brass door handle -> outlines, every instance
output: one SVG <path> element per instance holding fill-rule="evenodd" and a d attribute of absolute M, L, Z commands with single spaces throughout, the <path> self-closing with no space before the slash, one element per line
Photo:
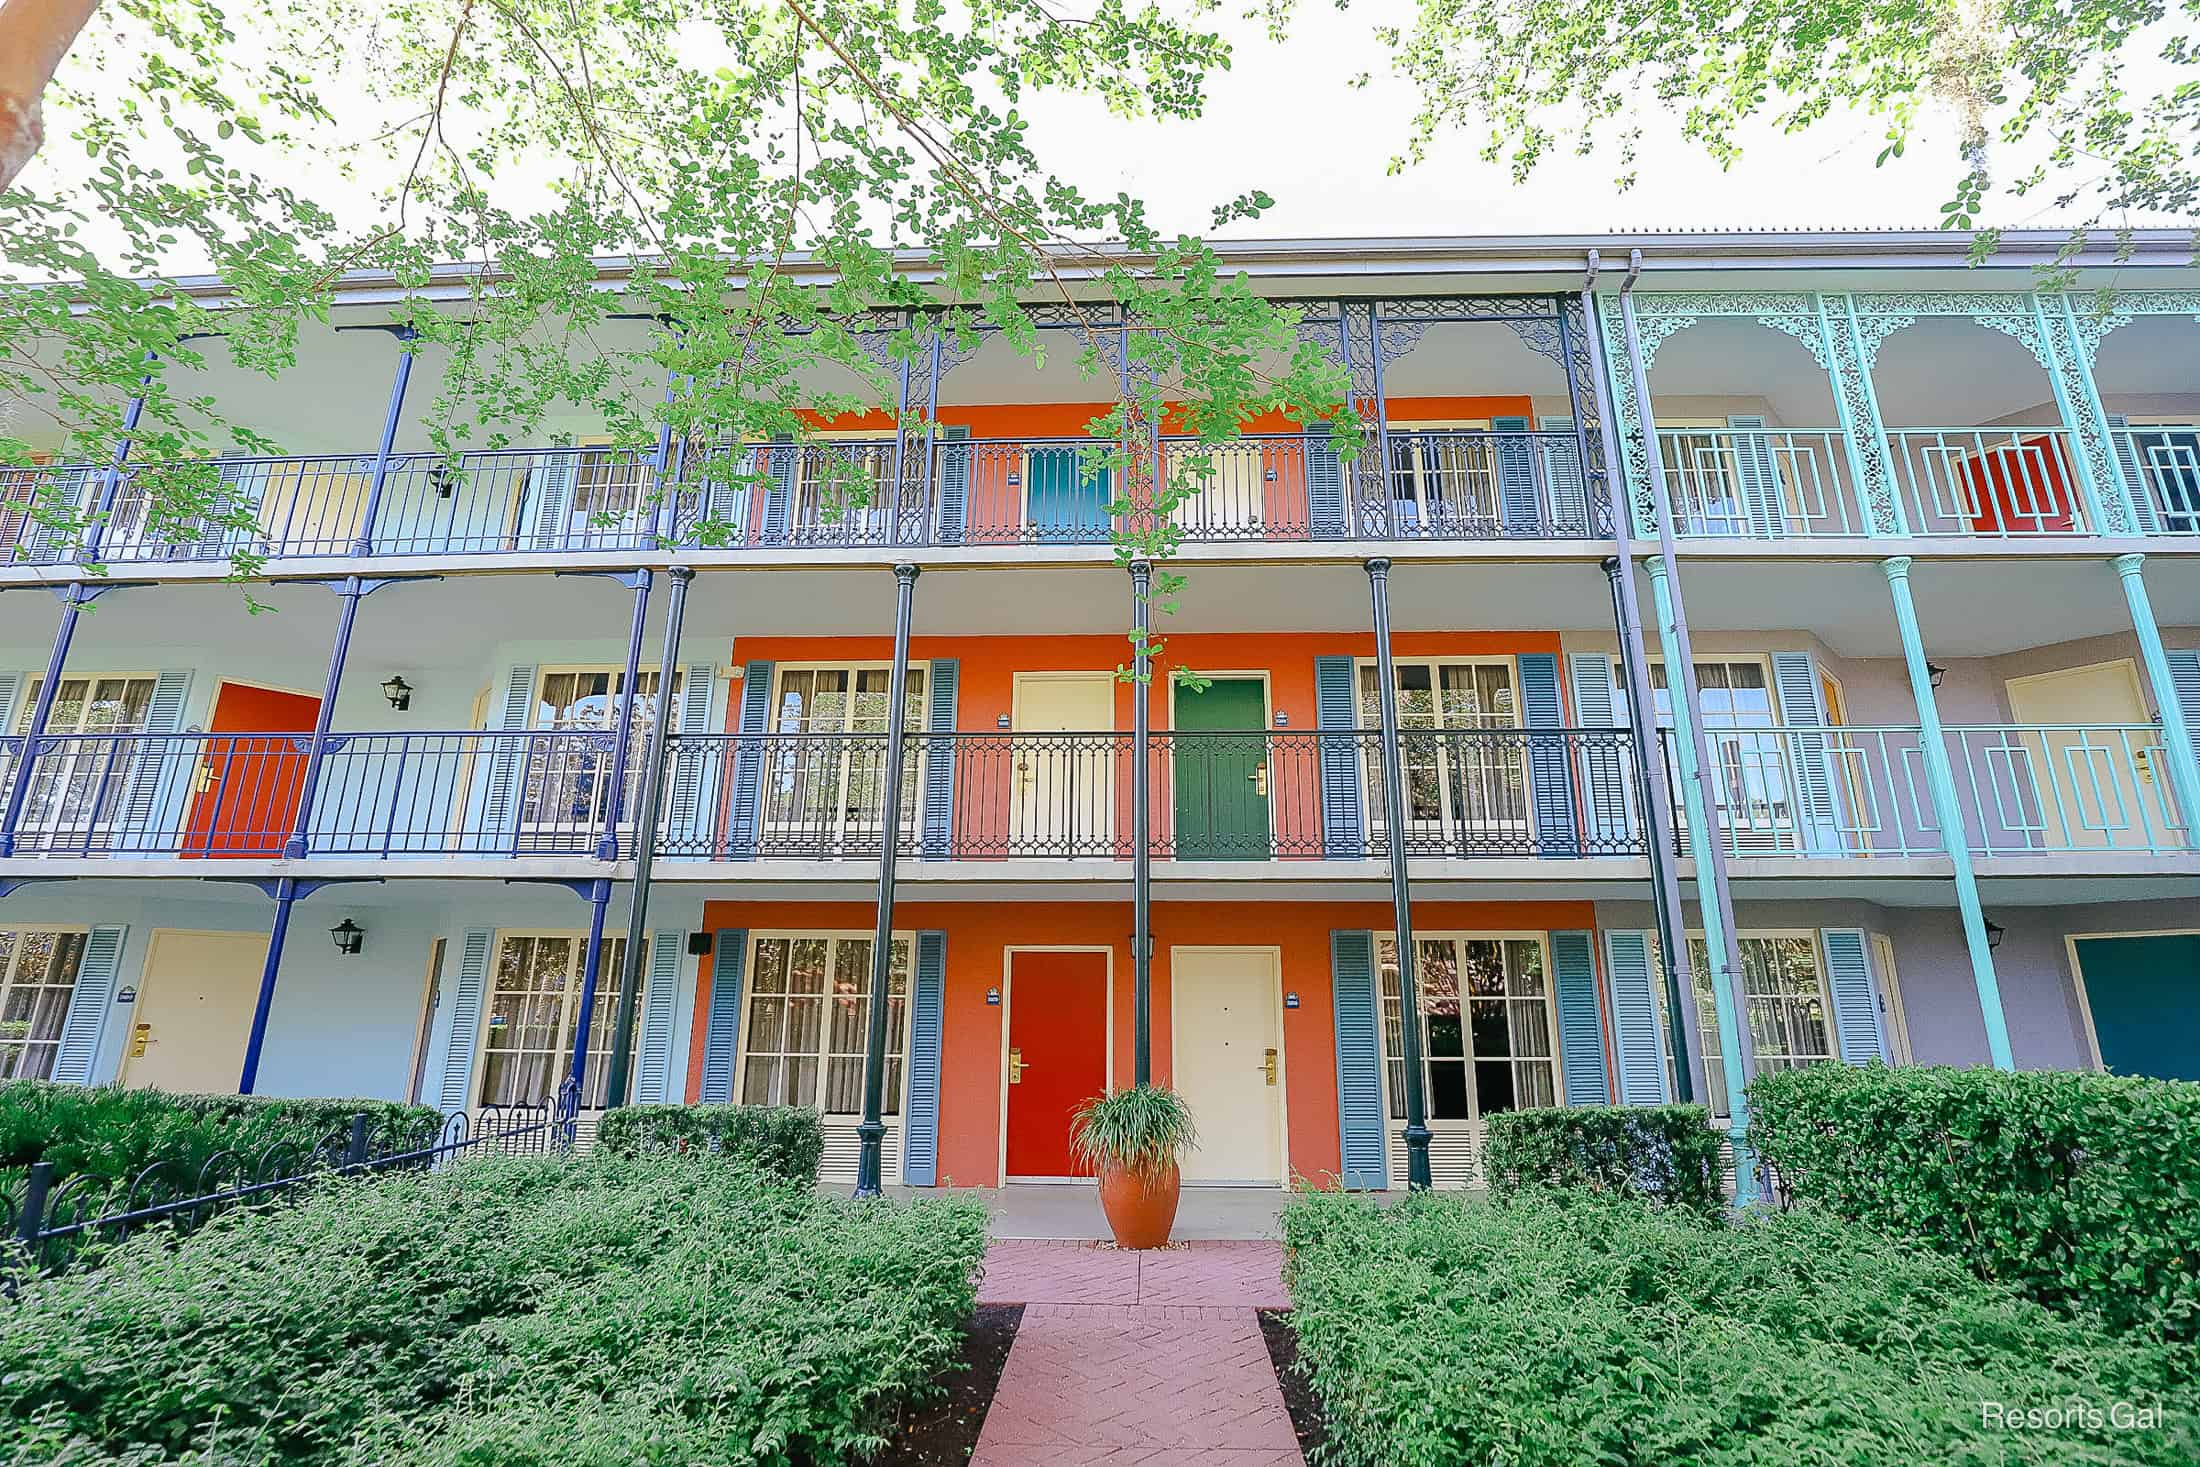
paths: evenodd
<path fill-rule="evenodd" d="M 1253 783 L 1257 795 L 1265 798 L 1268 793 L 1268 767 L 1264 760 L 1248 776 L 1249 781 Z"/>
<path fill-rule="evenodd" d="M 1008 1084 L 1020 1084 L 1027 1066 L 1021 1055 L 1020 1048 L 1010 1048 L 1008 1058 Z"/>
<path fill-rule="evenodd" d="M 1267 1048 L 1264 1053 L 1264 1060 L 1262 1066 L 1266 1085 L 1272 1087 L 1278 1083 L 1278 1051 L 1274 1048 Z"/>
<path fill-rule="evenodd" d="M 211 763 L 202 761 L 198 766 L 194 779 L 193 793 L 204 793 L 210 788 L 213 781 Z"/>
<path fill-rule="evenodd" d="M 152 1026 L 144 1021 L 135 1024 L 129 1053 L 133 1057 L 140 1057 L 144 1055 L 149 1044 L 156 1042 L 151 1036 Z"/>

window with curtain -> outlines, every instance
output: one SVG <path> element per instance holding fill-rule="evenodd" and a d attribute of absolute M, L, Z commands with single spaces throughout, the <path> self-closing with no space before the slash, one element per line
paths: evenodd
<path fill-rule="evenodd" d="M 744 1104 L 814 1106 L 830 1116 L 861 1116 L 870 1006 L 872 943 L 870 936 L 798 935 L 753 936 L 749 958 L 740 1096 Z M 883 1114 L 899 1115 L 906 1041 L 911 944 L 907 936 L 896 936 L 890 954 Z"/>
<path fill-rule="evenodd" d="M 134 768 L 152 754 L 182 755 L 182 747 L 147 751 L 139 740 L 119 746 L 70 736 L 143 733 L 149 714 L 157 679 L 149 676 L 91 676 L 61 678 L 46 726 L 47 735 L 64 741 L 38 757 L 22 818 L 24 827 L 43 829 L 79 827 L 113 819 L 120 796 Z M 44 678 L 29 678 L 18 708 L 15 732 L 20 737 L 28 733 Z"/>
<path fill-rule="evenodd" d="M 537 836 L 547 828 L 583 841 L 604 827 L 616 756 L 614 740 L 626 685 L 623 668 L 546 669 L 540 676 L 533 728 L 577 735 L 572 738 L 530 739 L 524 819 Z M 637 674 L 621 811 L 622 823 L 635 817 L 646 751 L 659 714 L 658 672 L 648 669 Z M 669 696 L 676 705 L 682 676 L 676 670 Z"/>
<path fill-rule="evenodd" d="M 0 1080 L 50 1078 L 88 934 L 83 930 L 0 929 Z"/>
<path fill-rule="evenodd" d="M 767 759 L 763 807 L 765 829 L 782 849 L 791 843 L 830 851 L 877 846 L 881 839 L 886 748 L 883 736 L 889 725 L 891 668 L 859 666 L 797 667 L 778 668 L 769 731 L 775 735 Z M 925 749 L 921 740 L 907 749 L 899 812 L 905 833 L 914 829 Z M 926 728 L 926 668 L 913 664 L 907 672 L 904 727 L 913 732 Z"/>
<path fill-rule="evenodd" d="M 1707 772 L 1714 781 L 1719 821 L 1729 840 L 1748 848 L 1792 849 L 1795 835 L 1788 761 L 1792 753 L 1787 741 L 1772 731 L 1779 727 L 1778 709 L 1762 659 L 1725 659 L 1695 663 L 1710 763 Z M 1672 704 L 1664 663 L 1653 661 L 1649 668 L 1658 729 L 1673 729 Z M 1676 813 L 1682 809 L 1677 785 L 1674 796 Z"/>
<path fill-rule="evenodd" d="M 1558 1077 L 1554 1046 L 1555 1018 L 1542 941 L 1538 938 L 1419 935 L 1415 944 L 1425 1089 L 1430 1121 L 1473 1121 L 1498 1112 L 1558 1104 Z M 1377 941 L 1389 1111 L 1392 1120 L 1404 1119 L 1403 1009 L 1394 936 L 1381 935 Z"/>
<path fill-rule="evenodd" d="M 1524 752 L 1518 739 L 1492 732 L 1518 728 L 1517 700 L 1510 661 L 1440 661 L 1411 659 L 1394 662 L 1408 847 L 1447 850 L 1481 836 L 1498 839 L 1526 828 L 1528 816 Z M 1365 662 L 1356 669 L 1360 727 L 1370 729 L 1381 727 L 1379 667 Z M 1386 807 L 1380 756 L 1371 748 L 1363 755 L 1364 805 L 1377 829 L 1383 825 Z"/>
<path fill-rule="evenodd" d="M 1831 1005 L 1815 933 L 1742 936 L 1738 940 L 1750 1029 L 1760 1070 L 1771 1071 L 1831 1060 L 1836 1054 Z M 1720 1031 L 1712 988 L 1708 947 L 1701 936 L 1688 939 L 1692 983 L 1707 1071 L 1708 1102 L 1715 1116 L 1730 1115 L 1724 1060 L 1720 1052 Z M 1661 980 L 1656 986 L 1662 1037 L 1670 1010 Z M 1667 1054 L 1668 1083 L 1672 1081 L 1674 1056 Z M 1659 972 L 1653 943 L 1653 973 Z"/>
<path fill-rule="evenodd" d="M 585 983 L 586 936 L 578 933 L 512 933 L 501 937 L 484 1026 L 482 1077 L 477 1096 L 481 1105 L 540 1105 L 552 1102 L 570 1070 L 573 1045 L 583 1012 L 580 1000 Z M 612 1034 L 624 970 L 625 939 L 609 936 L 603 940 L 599 976 L 589 1019 L 588 1053 L 579 1104 L 586 1109 L 605 1105 Z M 641 970 L 648 971 L 646 948 Z"/>

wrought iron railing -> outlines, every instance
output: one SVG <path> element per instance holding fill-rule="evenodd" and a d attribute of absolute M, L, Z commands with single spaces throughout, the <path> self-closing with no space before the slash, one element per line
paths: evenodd
<path fill-rule="evenodd" d="M 2152 725 L 1946 726 L 1943 731 L 1967 848 L 1977 856 L 2186 851 L 2187 827 L 2172 792 L 2160 730 Z M 1921 731 L 1914 727 L 1792 727 L 1709 730 L 1710 779 L 1718 820 L 1729 855 L 1788 855 L 1863 858 L 1943 854 L 1945 847 L 1927 772 Z M 1672 733 L 1665 734 L 1667 772 L 1679 810 L 1680 792 Z"/>
<path fill-rule="evenodd" d="M 1607 505 L 1593 495 L 1582 467 L 1579 441 L 1573 431 L 1392 428 L 1384 433 L 1380 449 L 1370 440 L 1364 459 L 1343 467 L 1351 485 L 1352 516 L 1342 534 L 1397 540 L 1477 540 L 1519 538 L 1585 538 L 1607 533 Z M 1318 499 L 1314 515 L 1314 535 L 1324 534 Z M 1327 468 L 1318 459 L 1310 465 L 1317 484 Z"/>

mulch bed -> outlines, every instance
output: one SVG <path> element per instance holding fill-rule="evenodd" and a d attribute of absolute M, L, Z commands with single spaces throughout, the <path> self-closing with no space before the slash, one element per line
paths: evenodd
<path fill-rule="evenodd" d="M 871 1463 L 871 1467 L 962 1467 L 973 1454 L 1024 1311 L 1022 1304 L 979 1305 L 968 1326 L 959 1364 L 946 1375 L 946 1393 L 907 1413 L 887 1447 Z"/>
<path fill-rule="evenodd" d="M 1262 1310 L 1257 1314 L 1267 1350 L 1282 1391 L 1286 1408 L 1303 1454 L 1313 1462 L 1316 1451 L 1326 1440 L 1326 1421 L 1323 1406 L 1309 1379 L 1298 1369 L 1298 1346 L 1288 1310 Z"/>

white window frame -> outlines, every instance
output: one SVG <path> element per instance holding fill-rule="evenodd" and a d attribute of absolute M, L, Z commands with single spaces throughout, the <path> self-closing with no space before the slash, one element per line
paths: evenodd
<path fill-rule="evenodd" d="M 856 705 L 856 679 L 863 672 L 891 672 L 891 661 L 861 661 L 811 661 L 775 664 L 773 668 L 764 731 L 766 738 L 759 788 L 759 828 L 766 836 L 796 834 L 816 828 L 825 838 L 818 854 L 836 853 L 853 844 L 869 850 L 873 842 L 863 838 L 862 822 L 852 816 L 847 791 L 856 760 L 843 758 L 835 779 L 835 813 L 828 822 L 803 817 L 800 809 L 792 820 L 772 798 L 776 759 L 784 758 L 785 748 L 772 740 L 812 735 L 852 739 L 857 732 L 850 727 Z M 781 730 L 779 723 L 787 674 L 847 673 L 849 681 L 840 729 Z M 922 823 L 924 776 L 930 740 L 920 739 L 905 751 L 904 787 L 917 793 L 902 817 L 903 842 L 916 838 Z M 929 659 L 911 659 L 909 669 L 922 675 L 922 690 L 916 697 L 917 720 L 905 730 L 910 735 L 926 733 L 932 686 L 932 665 Z M 883 779 L 885 729 L 877 731 L 882 751 L 878 778 Z M 850 841 L 851 829 L 859 839 Z"/>
<path fill-rule="evenodd" d="M 50 837 L 80 838 L 86 834 L 112 829 L 121 812 L 122 796 L 147 747 L 143 742 L 130 746 L 130 757 L 109 762 L 105 754 L 80 751 L 66 756 L 50 768 L 35 768 L 40 758 L 30 753 L 28 735 L 44 673 L 34 672 L 24 676 L 12 731 L 24 756 L 35 762 L 19 829 Z M 62 819 L 40 798 L 41 791 L 54 792 L 82 775 L 93 782 L 101 779 L 100 765 L 108 765 L 106 781 L 89 803 L 89 818 Z M 64 672 L 60 682 L 83 681 L 89 686 L 105 681 L 148 684 L 145 712 L 149 718 L 160 681 L 158 671 Z M 50 716 L 43 736 L 76 738 L 110 734 L 143 734 L 145 727 L 88 730 L 56 728 Z M 184 746 L 180 742 L 171 748 L 180 755 Z"/>
<path fill-rule="evenodd" d="M 1542 966 L 1544 987 L 1543 1004 L 1551 1054 L 1547 1057 L 1551 1075 L 1553 1105 L 1565 1104 L 1565 1078 L 1559 1040 L 1559 1022 L 1548 932 L 1527 930 L 1470 931 L 1464 930 L 1415 931 L 1415 942 L 1449 941 L 1457 945 L 1472 941 L 1531 941 L 1536 944 Z M 1396 944 L 1395 931 L 1377 931 L 1372 934 L 1379 1066 L 1385 1128 L 1396 1128 L 1404 1122 L 1392 1113 L 1391 1054 L 1387 1046 L 1387 1027 L 1381 947 L 1387 941 Z M 1462 994 L 1462 1029 L 1469 1112 L 1467 1118 L 1429 1118 L 1427 1124 L 1433 1132 L 1477 1133 L 1485 1122 L 1474 1068 L 1480 1062 L 1473 1052 L 1472 1027 L 1463 1006 L 1470 1001 Z M 1430 1092 L 1425 1022 L 1421 1033 L 1424 1099 Z M 1416 997 L 1422 990 L 1417 954 Z M 1507 1004 L 1529 1001 L 1507 995 Z M 1506 1056 L 1517 1065 L 1519 1057 Z"/>
<path fill-rule="evenodd" d="M 20 1039 L 0 1028 L 0 1075 L 7 1079 L 50 1079 L 65 1037 L 67 1017 L 73 1003 L 90 934 L 88 925 L 22 923 L 0 926 L 0 934 L 13 938 L 4 968 L 0 968 L 0 1016 L 4 1016 L 17 990 L 27 987 L 43 990 L 61 987 L 51 983 L 26 984 L 19 979 L 24 951 L 24 938 L 35 933 L 74 936 L 84 940 L 78 946 L 76 969 L 69 976 L 60 1004 L 60 1018 L 51 1041 L 34 1041 L 46 1054 L 45 1070 L 35 1073 L 21 1067 L 21 1059 L 35 1044 L 27 1038 Z"/>
<path fill-rule="evenodd" d="M 791 448 L 795 455 L 795 469 L 790 488 L 789 533 L 799 541 L 805 531 L 832 531 L 859 543 L 890 543 L 899 508 L 900 487 L 891 482 L 894 470 L 892 437 L 882 437 L 878 430 L 813 430 L 798 442 L 761 446 Z M 845 505 L 839 519 L 825 517 L 822 490 L 826 478 L 821 468 L 837 449 L 848 448 L 852 462 L 868 457 L 875 462 L 874 485 L 877 493 L 870 505 Z M 907 451 L 911 458 L 921 456 L 921 450 L 913 445 Z M 905 462 L 904 473 L 915 473 L 915 468 Z M 762 459 L 768 471 L 770 462 L 768 454 Z M 858 449 L 868 450 L 868 455 L 854 452 Z M 808 452 L 813 446 L 823 451 Z"/>
<path fill-rule="evenodd" d="M 1825 1054 L 1813 1056 L 1775 1056 L 1784 1068 L 1798 1068 L 1807 1063 L 1839 1062 L 1840 1043 L 1823 935 L 1818 928 L 1752 928 L 1736 932 L 1737 949 L 1753 940 L 1775 941 L 1789 939 L 1807 939 L 1816 970 L 1819 1000 L 1824 1018 Z M 1707 1006 L 1699 1000 L 1698 1017 L 1707 1080 L 1718 1094 L 1731 1096 L 1725 1085 L 1723 1056 L 1717 1037 L 1717 1005 L 1713 999 Z M 1659 1015 L 1660 1048 L 1665 1048 L 1670 1021 L 1663 981 L 1654 984 Z M 1706 939 L 1702 929 L 1690 929 L 1685 936 L 1688 960 L 1683 966 L 1694 998 L 1693 945 Z M 1724 1107 L 1714 1104 L 1711 1094 L 1702 1098 L 1715 1117 L 1724 1120 L 1731 1116 L 1730 1098 Z M 1673 1056 L 1666 1054 L 1667 1084 L 1672 1085 Z M 1745 1007 L 1748 1002 L 1746 973 L 1742 976 Z M 1758 1055 L 1760 1073 L 1764 1068 L 1761 1050 Z M 1746 1011 L 1742 1021 L 1750 1022 Z"/>
<path fill-rule="evenodd" d="M 469 1090 L 471 1109 L 556 1102 L 558 1091 L 570 1073 L 572 1043 L 586 971 L 586 929 L 541 928 L 510 928 L 496 930 L 483 995 L 483 1010 Z M 570 981 L 561 1004 L 554 1045 L 548 1052 L 553 1060 L 550 1085 L 544 1101 L 489 1102 L 482 1099 L 489 1081 L 488 1062 L 494 1030 L 490 1022 L 498 995 L 497 978 L 506 944 L 514 939 L 565 939 L 571 941 Z M 607 1082 L 616 992 L 622 973 L 625 934 L 607 934 L 603 937 L 596 1000 L 605 1009 L 604 1022 L 591 1024 L 588 1063 L 584 1074 L 580 1110 L 602 1110 L 602 1103 L 589 1104 L 589 1092 L 600 1092 Z M 646 949 L 637 974 L 645 993 L 650 965 Z M 505 1049 L 509 1053 L 539 1053 L 544 1051 Z M 643 995 L 637 993 L 637 1013 Z"/>
<path fill-rule="evenodd" d="M 521 830 L 527 837 L 561 833 L 585 838 L 603 830 L 608 780 L 592 790 L 588 812 L 579 822 L 564 814 L 545 819 L 535 765 L 553 745 L 547 741 L 530 739 L 528 761 L 522 775 Z M 624 664 L 572 663 L 537 667 L 528 715 L 528 730 L 538 733 L 565 732 L 577 735 L 597 734 L 614 741 L 619 731 L 614 720 L 600 729 L 543 722 L 548 680 L 558 676 L 606 675 L 613 686 L 607 695 L 615 711 L 624 693 L 616 686 L 625 678 Z M 620 829 L 631 829 L 638 808 L 649 724 L 640 720 L 641 695 L 637 694 L 635 726 L 630 733 Z M 674 686 L 669 699 L 661 689 L 647 695 L 653 706 L 651 720 L 677 716 L 677 703 L 685 684 L 686 667 L 674 669 Z M 660 669 L 642 666 L 636 670 L 637 683 L 657 680 Z M 615 754 L 609 747 L 593 763 L 608 775 Z M 578 768 L 578 755 L 558 755 L 560 768 Z M 568 780 L 576 776 L 568 771 L 559 776 Z"/>
<path fill-rule="evenodd" d="M 752 1009 L 757 995 L 758 950 L 765 941 L 827 940 L 825 1006 L 819 1021 L 817 1096 L 814 1103 L 829 1126 L 852 1124 L 861 1119 L 860 1110 L 847 1112 L 825 1110 L 830 1062 L 834 1055 L 831 1045 L 831 979 L 838 944 L 849 941 L 873 942 L 876 934 L 872 930 L 779 928 L 749 931 L 743 956 L 743 977 L 736 1066 L 731 1093 L 736 1103 L 745 1103 L 747 1071 L 752 1059 L 749 1041 Z M 899 1035 L 900 1081 L 885 1098 L 884 1121 L 898 1127 L 907 1112 L 911 1043 L 918 957 L 916 932 L 897 929 L 890 934 L 889 943 L 907 944 L 909 963 Z M 890 1026 L 887 1056 L 894 1057 L 894 1029 Z M 775 1059 L 790 1052 L 777 1048 L 769 1052 Z M 866 968 L 865 1000 L 868 1005 L 868 964 Z M 789 1102 L 774 1100 L 760 1103 L 780 1104 Z"/>
<path fill-rule="evenodd" d="M 1447 849 L 1463 829 L 1500 830 L 1526 838 L 1535 825 L 1524 741 L 1498 742 L 1485 769 L 1460 770 L 1455 740 L 1441 739 L 1437 741 L 1438 828 Z M 1466 732 L 1470 729 L 1448 730 L 1442 722 L 1441 670 L 1447 666 L 1477 667 L 1492 666 L 1504 669 L 1513 704 L 1509 723 L 1486 722 L 1471 726 L 1498 732 L 1523 728 L 1518 660 L 1507 655 L 1441 655 L 1393 658 L 1393 674 L 1410 666 L 1426 667 L 1431 675 L 1431 689 L 1438 721 L 1434 728 L 1409 730 L 1400 715 L 1401 762 L 1405 797 L 1410 808 L 1412 766 L 1407 756 L 1407 733 Z M 1518 820 L 1491 818 L 1466 826 L 1455 813 L 1461 802 L 1454 799 L 1462 779 L 1502 779 L 1509 773 L 1517 792 Z M 1388 815 L 1379 751 L 1362 743 L 1359 753 L 1360 781 L 1370 832 L 1386 832 Z M 1352 694 L 1355 723 L 1365 720 L 1361 700 L 1365 669 L 1375 672 L 1379 686 L 1380 662 L 1375 658 L 1354 658 Z M 1417 824 L 1408 818 L 1409 833 Z M 1498 715 L 1474 715 L 1492 720 Z"/>

